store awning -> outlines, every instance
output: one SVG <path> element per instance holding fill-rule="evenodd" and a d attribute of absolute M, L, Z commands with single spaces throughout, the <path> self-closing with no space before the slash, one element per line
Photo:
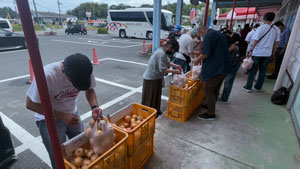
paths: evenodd
<path fill-rule="evenodd" d="M 282 0 L 250 0 L 250 7 L 262 7 L 271 6 L 282 5 L 280 4 L 284 1 Z M 215 0 L 213 1 L 217 3 L 216 4 L 217 8 L 232 8 L 234 0 Z M 236 7 L 247 7 L 248 5 L 248 0 L 236 0 Z"/>

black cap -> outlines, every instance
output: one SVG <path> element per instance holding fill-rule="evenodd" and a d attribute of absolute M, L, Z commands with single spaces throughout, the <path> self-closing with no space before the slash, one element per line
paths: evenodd
<path fill-rule="evenodd" d="M 76 53 L 65 58 L 64 63 L 64 71 L 68 78 L 69 77 L 71 81 L 71 82 L 75 88 L 81 91 L 87 90 L 90 88 L 91 82 L 91 74 L 93 70 L 93 66 L 92 66 L 91 62 L 88 57 L 82 54 L 78 53 Z"/>

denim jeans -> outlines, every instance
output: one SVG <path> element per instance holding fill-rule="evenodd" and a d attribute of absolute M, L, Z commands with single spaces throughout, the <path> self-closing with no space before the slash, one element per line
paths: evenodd
<path fill-rule="evenodd" d="M 232 73 L 228 74 L 225 78 L 224 83 L 223 93 L 222 94 L 221 99 L 223 102 L 227 102 L 229 98 L 229 96 L 231 92 L 234 81 L 237 73 L 240 67 L 240 64 L 236 64 L 238 65 L 233 65 L 232 68 Z"/>
<path fill-rule="evenodd" d="M 83 124 L 81 120 L 80 119 L 80 124 L 72 128 L 70 128 L 64 123 L 60 120 L 56 120 L 56 126 L 58 134 L 59 140 L 60 140 L 60 144 L 64 143 L 66 140 L 66 135 L 70 139 L 83 132 Z M 52 168 L 55 169 L 56 169 L 56 166 L 54 156 L 51 145 L 50 137 L 49 136 L 47 127 L 45 119 L 40 121 L 36 121 L 36 124 L 39 129 L 40 134 L 44 144 L 48 152 L 51 162 Z M 77 111 L 76 114 L 79 118 L 80 117 L 78 113 Z"/>
<path fill-rule="evenodd" d="M 270 58 L 271 57 L 259 57 L 253 56 L 253 60 L 254 62 L 252 67 L 249 71 L 248 73 L 248 77 L 246 85 L 244 87 L 249 90 L 251 90 L 253 85 L 254 78 L 257 71 L 258 69 L 259 71 L 259 73 L 257 81 L 254 87 L 255 89 L 260 90 L 262 89 L 266 73 L 267 68 Z"/>
<path fill-rule="evenodd" d="M 184 73 L 188 72 L 185 70 L 187 70 L 187 66 L 186 61 L 178 58 L 174 57 L 173 62 L 174 63 L 181 66 L 182 69 Z"/>

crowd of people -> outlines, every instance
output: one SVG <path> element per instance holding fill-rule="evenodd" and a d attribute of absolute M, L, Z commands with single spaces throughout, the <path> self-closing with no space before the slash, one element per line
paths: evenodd
<path fill-rule="evenodd" d="M 242 87 L 249 93 L 253 89 L 258 92 L 262 90 L 268 64 L 271 58 L 276 56 L 275 63 L 275 70 L 268 78 L 273 79 L 277 77 L 287 44 L 289 39 L 290 31 L 282 22 L 278 21 L 272 25 L 276 13 L 269 12 L 264 15 L 264 20 L 262 25 L 256 23 L 251 29 L 247 23 L 244 29 L 236 33 L 229 30 L 222 30 L 215 20 L 212 29 L 203 26 L 195 27 L 186 34 L 181 34 L 181 26 L 177 25 L 163 46 L 155 51 L 150 58 L 146 70 L 143 75 L 142 104 L 157 109 L 157 115 L 162 114 L 161 109 L 161 97 L 163 80 L 165 75 L 169 73 L 178 74 L 189 72 L 192 66 L 201 64 L 202 68 L 202 80 L 205 84 L 205 88 L 206 104 L 202 106 L 208 110 L 198 116 L 201 120 L 212 120 L 216 119 L 215 107 L 218 100 L 223 103 L 227 103 L 229 98 L 236 75 L 239 70 L 242 58 L 247 57 L 252 57 L 254 61 L 252 68 L 248 72 L 248 78 L 246 84 Z M 78 112 L 77 103 L 77 98 L 80 91 L 85 91 L 86 98 L 91 108 L 92 116 L 94 120 L 99 120 L 102 116 L 102 111 L 99 107 L 96 94 L 94 90 L 96 84 L 92 65 L 88 57 L 82 54 L 76 53 L 65 58 L 63 62 L 58 62 L 47 65 L 44 70 L 57 128 L 59 139 L 62 144 L 66 140 L 67 135 L 70 139 L 83 131 L 83 126 Z M 26 107 L 35 113 L 35 120 L 45 146 L 49 154 L 51 162 L 53 168 L 55 168 L 55 163 L 45 119 L 37 86 L 35 79 L 26 93 L 27 97 Z M 258 78 L 254 87 L 252 88 L 254 79 L 258 69 L 259 72 Z M 224 81 L 223 91 L 220 97 L 219 92 Z M 199 47 L 202 38 L 202 51 Z"/>
<path fill-rule="evenodd" d="M 171 32 L 167 42 L 151 56 L 149 63 L 143 77 L 144 78 L 142 98 L 142 104 L 155 108 L 161 114 L 160 106 L 161 98 L 161 86 L 164 76 L 168 73 L 172 73 L 176 74 L 185 73 L 191 70 L 192 66 L 197 65 L 202 65 L 201 76 L 202 80 L 205 84 L 205 103 L 201 106 L 206 109 L 205 113 L 198 115 L 201 120 L 212 120 L 216 119 L 215 110 L 216 102 L 224 103 L 228 102 L 235 78 L 240 69 L 243 58 L 253 58 L 253 64 L 251 68 L 245 72 L 248 76 L 245 86 L 241 86 L 245 91 L 250 92 L 254 91 L 258 92 L 262 91 L 268 65 L 271 59 L 275 59 L 275 69 L 273 73 L 267 77 L 275 80 L 278 74 L 291 31 L 280 21 L 273 23 L 275 16 L 274 12 L 269 12 L 264 15 L 262 24 L 258 23 L 254 24 L 245 24 L 243 30 L 240 25 L 238 31 L 234 32 L 218 25 L 216 19 L 213 23 L 210 28 L 203 26 L 195 27 L 185 35 L 180 33 L 181 25 L 176 25 L 173 32 Z M 201 39 L 202 48 L 196 48 Z M 256 74 L 258 75 L 255 85 L 253 86 Z M 223 89 L 221 94 L 219 93 L 223 84 Z M 174 68 L 172 72 L 170 66 Z"/>

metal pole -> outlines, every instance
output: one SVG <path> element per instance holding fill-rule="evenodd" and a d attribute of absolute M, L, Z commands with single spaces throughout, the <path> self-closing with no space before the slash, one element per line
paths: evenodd
<path fill-rule="evenodd" d="M 33 0 L 33 2 L 35 10 L 37 21 L 39 25 L 40 23 L 37 10 L 35 0 Z"/>
<path fill-rule="evenodd" d="M 182 13 L 183 0 L 177 0 L 176 15 L 176 25 L 181 25 L 181 21 Z"/>
<path fill-rule="evenodd" d="M 247 22 L 247 18 L 250 5 L 250 0 L 248 0 L 248 6 L 245 20 L 245 25 Z"/>
<path fill-rule="evenodd" d="M 232 25 L 234 12 L 235 10 L 236 0 L 234 0 L 232 12 L 230 23 L 230 27 L 229 29 L 231 32 L 232 29 Z"/>
<path fill-rule="evenodd" d="M 35 74 L 35 77 L 42 106 L 42 110 L 44 113 L 50 139 L 53 152 L 56 163 L 56 167 L 59 169 L 64 169 L 64 163 L 62 153 L 55 123 L 51 104 L 46 81 L 43 67 L 39 49 L 37 39 L 34 28 L 31 14 L 29 6 L 28 0 L 16 0 L 23 29 L 25 38 L 27 45 L 29 54 Z"/>
<path fill-rule="evenodd" d="M 59 12 L 60 18 L 60 23 L 62 23 L 62 19 L 60 7 L 61 2 L 60 4 L 59 0 L 57 0 Z"/>
<path fill-rule="evenodd" d="M 212 11 L 211 18 L 212 16 L 211 20 L 210 25 L 212 25 L 214 20 L 216 19 L 216 2 L 213 2 Z"/>
<path fill-rule="evenodd" d="M 207 26 L 207 21 L 209 6 L 209 0 L 206 0 L 206 2 L 205 13 L 203 26 Z"/>
<path fill-rule="evenodd" d="M 162 0 L 154 0 L 153 9 L 154 7 L 153 16 L 153 35 L 152 43 L 153 45 L 152 50 L 153 54 L 160 45 L 161 28 L 161 8 Z"/>

